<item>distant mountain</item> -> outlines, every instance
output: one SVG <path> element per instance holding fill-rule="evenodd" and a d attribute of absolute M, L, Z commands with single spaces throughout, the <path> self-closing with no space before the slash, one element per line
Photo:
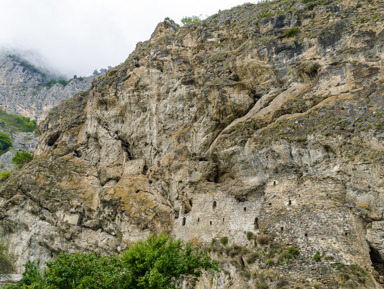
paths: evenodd
<path fill-rule="evenodd" d="M 33 64 L 20 56 L 13 54 L 6 54 L 0 57 L 0 108 L 10 113 L 21 115 L 37 120 L 39 122 L 43 120 L 47 114 L 49 110 L 58 104 L 63 100 L 71 97 L 76 93 L 83 90 L 87 90 L 90 86 L 92 81 L 95 77 L 95 75 L 87 77 L 76 77 L 68 80 L 48 71 L 48 69 L 41 68 Z"/>

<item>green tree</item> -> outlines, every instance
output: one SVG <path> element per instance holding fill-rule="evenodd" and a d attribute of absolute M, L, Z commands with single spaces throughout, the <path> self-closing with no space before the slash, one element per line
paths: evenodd
<path fill-rule="evenodd" d="M 192 24 L 197 22 L 200 21 L 200 18 L 196 16 L 194 16 L 186 17 L 188 16 L 184 17 L 181 20 L 182 24 L 185 25 Z"/>
<path fill-rule="evenodd" d="M 210 260 L 208 256 L 204 254 L 196 247 L 179 239 L 174 242 L 168 235 L 162 234 L 158 237 L 152 236 L 145 241 L 139 241 L 122 254 L 121 258 L 124 263 L 126 269 L 130 272 L 133 288 L 146 288 L 150 289 L 161 288 L 167 289 L 176 288 L 176 281 L 182 276 L 190 276 L 199 277 L 202 269 L 210 269 L 218 270 L 217 265 Z"/>
<path fill-rule="evenodd" d="M 10 138 L 6 133 L 2 132 L 0 132 L 0 154 L 2 154 L 6 152 L 11 148 L 12 148 L 12 142 Z"/>
<path fill-rule="evenodd" d="M 20 151 L 19 153 L 18 151 L 12 159 L 12 163 L 16 165 L 19 169 L 25 165 L 26 163 L 30 162 L 33 158 L 33 153 L 26 151 Z"/>
<path fill-rule="evenodd" d="M 200 276 L 202 269 L 210 269 L 218 270 L 217 264 L 211 261 L 208 256 L 196 247 L 181 240 L 174 241 L 169 235 L 162 234 L 158 237 L 152 236 L 145 241 L 139 241 L 119 256 L 102 256 L 98 253 L 60 254 L 55 261 L 46 263 L 45 273 L 40 273 L 38 266 L 30 262 L 26 264 L 25 272 L 22 279 L 18 284 L 8 286 L 9 289 L 25 288 L 66 289 L 94 289 L 98 288 L 109 289 L 135 289 L 139 288 L 152 289 L 175 289 L 177 281 L 188 275 L 196 277 Z"/>

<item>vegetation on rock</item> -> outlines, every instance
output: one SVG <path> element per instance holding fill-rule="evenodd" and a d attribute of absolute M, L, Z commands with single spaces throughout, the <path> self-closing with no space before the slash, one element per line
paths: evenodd
<path fill-rule="evenodd" d="M 27 163 L 31 161 L 32 161 L 33 157 L 33 153 L 26 151 L 20 151 L 15 154 L 15 155 L 12 159 L 12 163 L 16 165 L 19 169 L 25 165 Z"/>
<path fill-rule="evenodd" d="M 200 19 L 200 18 L 196 16 L 191 16 L 189 17 L 183 17 L 181 20 L 181 21 L 183 25 L 187 25 L 195 23 L 201 20 Z"/>
<path fill-rule="evenodd" d="M 11 148 L 12 148 L 12 142 L 8 134 L 4 133 L 5 132 L 0 132 L 0 154 L 2 154 L 6 152 Z"/>
<path fill-rule="evenodd" d="M 194 278 L 199 277 L 203 269 L 209 269 L 218 270 L 216 263 L 210 260 L 208 256 L 191 243 L 187 243 L 181 240 L 173 240 L 168 235 L 162 234 L 157 237 L 152 235 L 145 241 L 140 241 L 133 245 L 119 256 L 102 256 L 98 253 L 61 254 L 55 261 L 46 263 L 46 272 L 41 273 L 38 268 L 38 264 L 28 262 L 25 267 L 25 272 L 21 281 L 15 285 L 8 285 L 7 288 L 42 288 L 59 289 L 82 288 L 117 288 L 170 289 L 177 288 L 180 280 L 188 276 Z"/>
<path fill-rule="evenodd" d="M 3 110 L 0 109 L 0 126 L 9 130 L 14 131 L 28 132 L 32 132 L 36 129 L 37 125 L 36 121 L 34 120 L 30 120 L 30 118 L 17 115 L 11 113 L 9 114 Z"/>

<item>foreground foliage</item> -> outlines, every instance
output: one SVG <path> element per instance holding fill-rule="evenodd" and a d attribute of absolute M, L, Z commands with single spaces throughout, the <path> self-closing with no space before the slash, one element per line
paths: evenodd
<path fill-rule="evenodd" d="M 217 265 L 210 260 L 208 256 L 190 243 L 179 240 L 174 241 L 168 236 L 163 234 L 157 237 L 151 236 L 145 241 L 140 241 L 133 245 L 119 256 L 102 256 L 96 253 L 61 254 L 55 261 L 46 263 L 46 270 L 42 274 L 38 269 L 38 265 L 28 262 L 25 267 L 25 272 L 20 283 L 6 287 L 14 289 L 19 288 L 48 288 L 52 289 L 85 288 L 128 288 L 168 289 L 177 288 L 177 282 L 186 276 L 199 277 L 202 269 L 211 269 L 218 270 Z"/>

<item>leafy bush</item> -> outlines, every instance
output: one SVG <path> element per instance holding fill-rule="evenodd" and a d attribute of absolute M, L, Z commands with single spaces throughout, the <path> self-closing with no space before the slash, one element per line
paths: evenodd
<path fill-rule="evenodd" d="M 246 234 L 247 238 L 248 241 L 252 240 L 254 238 L 254 234 L 252 232 L 248 231 Z"/>
<path fill-rule="evenodd" d="M 61 254 L 55 261 L 46 263 L 46 270 L 44 274 L 40 273 L 34 263 L 27 263 L 25 273 L 20 283 L 7 287 L 12 289 L 21 288 L 43 288 L 68 289 L 72 288 L 83 289 L 103 288 L 130 289 L 136 288 L 169 289 L 176 288 L 176 282 L 181 278 L 188 276 L 199 277 L 202 269 L 210 269 L 218 270 L 217 265 L 210 260 L 208 256 L 203 253 L 191 244 L 180 240 L 173 241 L 169 236 L 163 234 L 157 237 L 151 236 L 145 241 L 139 241 L 119 256 L 102 256 L 98 253 Z"/>
<path fill-rule="evenodd" d="M 181 20 L 181 21 L 183 25 L 187 25 L 195 23 L 201 20 L 200 19 L 200 18 L 196 16 L 192 16 L 190 17 L 183 17 Z"/>
<path fill-rule="evenodd" d="M 292 37 L 296 35 L 301 32 L 300 28 L 297 27 L 293 27 L 289 29 L 284 32 L 285 36 L 289 38 L 290 37 Z"/>
<path fill-rule="evenodd" d="M 23 167 L 26 163 L 30 162 L 33 158 L 33 153 L 26 151 L 20 151 L 19 153 L 18 151 L 12 159 L 12 163 L 14 164 L 19 168 Z"/>
<path fill-rule="evenodd" d="M 225 236 L 220 239 L 221 244 L 225 245 L 224 246 L 228 244 L 228 237 Z"/>
<path fill-rule="evenodd" d="M 202 269 L 210 269 L 218 270 L 217 265 L 211 262 L 208 256 L 204 254 L 190 243 L 186 243 L 180 240 L 172 241 L 171 237 L 163 234 L 156 238 L 152 236 L 144 242 L 138 242 L 122 254 L 121 258 L 125 266 L 130 273 L 133 286 L 128 288 L 175 288 L 175 282 L 181 275 L 188 275 L 196 277 L 200 276 Z"/>
<path fill-rule="evenodd" d="M 15 120 L 18 124 L 22 125 L 22 130 L 26 132 L 30 132 L 34 131 L 37 125 L 36 121 L 34 120 L 31 121 L 30 118 L 21 116 L 15 116 Z"/>
<path fill-rule="evenodd" d="M 288 252 L 293 256 L 296 256 L 300 254 L 300 250 L 296 247 L 294 246 L 292 246 L 288 248 Z"/>
<path fill-rule="evenodd" d="M 0 182 L 3 182 L 11 176 L 11 172 L 7 170 L 4 170 L 4 171 L 0 173 Z"/>
<path fill-rule="evenodd" d="M 69 80 L 61 79 L 52 79 L 42 85 L 49 88 L 55 85 L 56 84 L 60 84 L 64 86 L 65 86 L 70 82 Z"/>
<path fill-rule="evenodd" d="M 319 262 L 321 260 L 321 256 L 319 251 L 316 251 L 315 256 L 314 254 L 313 259 L 317 262 Z"/>
<path fill-rule="evenodd" d="M 2 132 L 0 132 L 0 154 L 4 154 L 6 152 L 11 148 L 12 148 L 12 142 L 10 138 L 6 133 Z"/>

